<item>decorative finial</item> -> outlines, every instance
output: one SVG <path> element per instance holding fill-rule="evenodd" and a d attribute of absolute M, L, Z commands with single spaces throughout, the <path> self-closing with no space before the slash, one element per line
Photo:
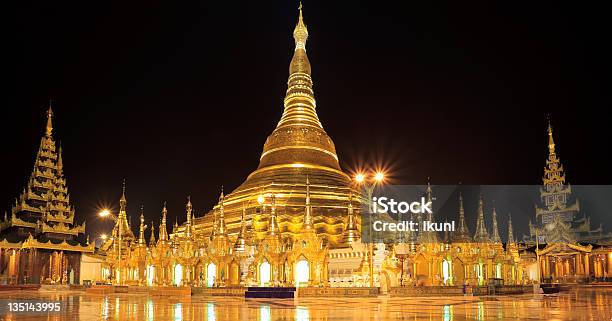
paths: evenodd
<path fill-rule="evenodd" d="M 50 100 L 49 103 L 49 107 L 47 112 L 47 116 L 46 135 L 49 136 L 52 134 L 53 127 L 52 124 L 53 111 L 52 110 L 52 100 Z"/>
<path fill-rule="evenodd" d="M 295 50 L 302 49 L 306 50 L 305 49 L 306 39 L 307 41 L 308 35 L 308 31 L 306 26 L 303 20 L 302 7 L 302 5 L 300 1 L 299 12 L 299 17 L 298 22 L 295 28 L 293 33 L 296 45 Z"/>

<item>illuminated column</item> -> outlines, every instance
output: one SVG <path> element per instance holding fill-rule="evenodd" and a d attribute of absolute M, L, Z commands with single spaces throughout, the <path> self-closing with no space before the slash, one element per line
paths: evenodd
<path fill-rule="evenodd" d="M 589 259 L 589 255 L 587 252 L 584 256 L 584 273 L 586 277 L 589 277 L 590 273 Z"/>
<path fill-rule="evenodd" d="M 612 273 L 612 252 L 608 252 L 608 259 L 607 257 L 608 262 L 607 267 L 606 276 L 610 276 L 610 273 Z"/>

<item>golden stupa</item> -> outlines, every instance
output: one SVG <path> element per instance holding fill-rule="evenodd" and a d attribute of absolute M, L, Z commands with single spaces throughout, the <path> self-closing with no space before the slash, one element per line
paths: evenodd
<path fill-rule="evenodd" d="M 299 19 L 293 33 L 295 41 L 295 50 L 289 68 L 288 87 L 284 101 L 284 111 L 276 128 L 268 137 L 264 145 L 259 165 L 240 186 L 226 196 L 224 201 L 226 222 L 230 236 L 235 236 L 240 232 L 243 212 L 255 238 L 263 239 L 268 229 L 270 212 L 270 195 L 275 194 L 277 221 L 283 238 L 290 237 L 295 239 L 302 225 L 306 201 L 306 180 L 310 180 L 311 200 L 315 229 L 325 243 L 333 247 L 343 246 L 343 225 L 346 220 L 349 201 L 352 190 L 350 177 L 341 170 L 333 141 L 326 133 L 317 115 L 311 73 L 311 67 L 306 51 L 308 32 L 300 9 Z M 209 213 L 196 219 L 195 228 L 198 235 L 209 236 L 216 217 L 218 204 Z M 182 226 L 177 232 L 182 232 Z"/>

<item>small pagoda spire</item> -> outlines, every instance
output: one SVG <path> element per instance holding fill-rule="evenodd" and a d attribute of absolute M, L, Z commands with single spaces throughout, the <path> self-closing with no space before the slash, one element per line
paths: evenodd
<path fill-rule="evenodd" d="M 462 194 L 460 191 L 459 196 L 459 225 L 458 230 L 454 233 L 453 237 L 453 241 L 457 242 L 464 243 L 470 242 L 470 235 L 468 227 L 466 222 L 465 215 L 463 200 Z"/>
<path fill-rule="evenodd" d="M 190 196 L 187 197 L 186 212 L 186 220 L 185 233 L 187 237 L 187 238 L 191 237 L 192 231 L 191 219 L 192 215 L 192 208 L 193 208 L 192 204 L 190 200 Z"/>
<path fill-rule="evenodd" d="M 485 225 L 484 212 L 484 204 L 482 194 L 479 199 L 478 214 L 476 229 L 474 237 L 474 241 L 480 243 L 485 243 L 490 241 L 488 233 Z"/>
<path fill-rule="evenodd" d="M 424 231 L 419 234 L 419 239 L 420 243 L 437 243 L 438 241 L 438 236 L 436 232 L 434 231 Z M 433 199 L 432 194 L 433 196 L 432 188 L 430 183 L 430 179 L 428 176 L 427 180 L 426 195 L 427 202 L 432 202 L 433 204 Z M 427 217 L 426 220 L 430 222 L 434 222 L 433 215 L 433 210 L 431 213 L 427 213 Z"/>
<path fill-rule="evenodd" d="M 344 238 L 347 243 L 351 244 L 359 239 L 359 232 L 357 226 L 353 208 L 352 201 L 352 192 L 350 193 L 347 210 L 348 211 L 347 224 L 344 233 Z"/>
<path fill-rule="evenodd" d="M 126 188 L 126 181 L 127 180 L 123 179 L 122 188 L 122 195 L 120 199 L 120 215 L 122 210 L 125 214 L 125 210 L 127 202 L 125 194 Z"/>
<path fill-rule="evenodd" d="M 135 241 L 134 233 L 132 232 L 130 223 L 128 220 L 126 209 L 127 207 L 127 200 L 125 194 L 125 179 L 122 185 L 122 195 L 120 201 L 120 207 L 119 212 L 115 226 L 113 230 L 113 235 L 118 236 L 119 230 L 123 236 L 124 241 L 132 240 Z"/>
<path fill-rule="evenodd" d="M 151 221 L 151 233 L 150 235 L 149 246 L 154 246 L 156 242 L 155 236 L 155 232 L 154 223 L 155 222 Z"/>
<path fill-rule="evenodd" d="M 512 219 L 510 214 L 509 213 L 508 226 L 508 239 L 507 244 L 514 244 L 515 242 L 514 235 L 513 237 L 513 232 Z"/>
<path fill-rule="evenodd" d="M 144 207 L 145 206 L 141 205 L 140 222 L 139 231 L 139 235 L 138 244 L 141 245 L 146 245 L 145 235 L 144 235 L 146 227 L 145 223 L 144 212 Z"/>
<path fill-rule="evenodd" d="M 308 174 L 306 177 L 306 201 L 304 217 L 303 221 L 302 230 L 312 230 L 313 228 L 312 209 L 312 208 L 310 200 L 310 184 Z"/>
<path fill-rule="evenodd" d="M 51 137 L 53 131 L 53 127 L 52 123 L 53 113 L 51 103 L 51 101 L 50 100 L 49 107 L 47 113 L 46 137 Z"/>
<path fill-rule="evenodd" d="M 225 220 L 224 207 L 224 196 L 223 185 L 221 188 L 221 193 L 219 197 L 219 215 L 217 225 L 218 234 L 221 235 L 226 235 L 227 231 Z"/>
<path fill-rule="evenodd" d="M 268 229 L 268 235 L 270 236 L 274 236 L 279 235 L 280 237 L 280 233 L 277 221 L 276 212 L 276 205 L 275 200 L 276 196 L 272 192 L 271 199 L 271 210 Z"/>
<path fill-rule="evenodd" d="M 61 143 L 58 149 L 58 154 L 57 166 L 56 164 L 58 174 L 61 175 L 63 171 L 63 165 L 62 152 L 62 148 Z"/>
<path fill-rule="evenodd" d="M 243 205 L 242 211 L 240 232 L 237 237 L 236 241 L 234 245 L 234 250 L 237 252 L 244 252 L 246 248 L 246 233 L 247 235 L 246 221 L 245 216 L 246 218 L 246 207 Z"/>
<path fill-rule="evenodd" d="M 492 216 L 492 232 L 491 241 L 495 243 L 501 243 L 501 239 L 499 233 L 497 219 L 497 215 L 495 207 L 493 207 Z"/>
<path fill-rule="evenodd" d="M 165 201 L 164 203 L 162 213 L 161 224 L 160 222 L 158 237 L 160 242 L 164 243 L 168 241 L 167 222 L 167 205 Z"/>

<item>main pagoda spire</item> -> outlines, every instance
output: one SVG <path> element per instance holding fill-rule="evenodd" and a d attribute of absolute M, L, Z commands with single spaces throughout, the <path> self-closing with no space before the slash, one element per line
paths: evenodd
<path fill-rule="evenodd" d="M 311 66 L 306 51 L 306 45 L 309 34 L 303 16 L 302 8 L 300 4 L 298 20 L 293 33 L 295 48 L 289 68 L 288 86 L 284 102 L 284 111 L 276 129 L 268 138 L 264 146 L 258 169 L 275 165 L 290 165 L 298 162 L 313 165 L 323 166 L 338 170 L 340 169 L 334 144 L 322 127 L 316 112 L 316 105 L 311 74 Z"/>

